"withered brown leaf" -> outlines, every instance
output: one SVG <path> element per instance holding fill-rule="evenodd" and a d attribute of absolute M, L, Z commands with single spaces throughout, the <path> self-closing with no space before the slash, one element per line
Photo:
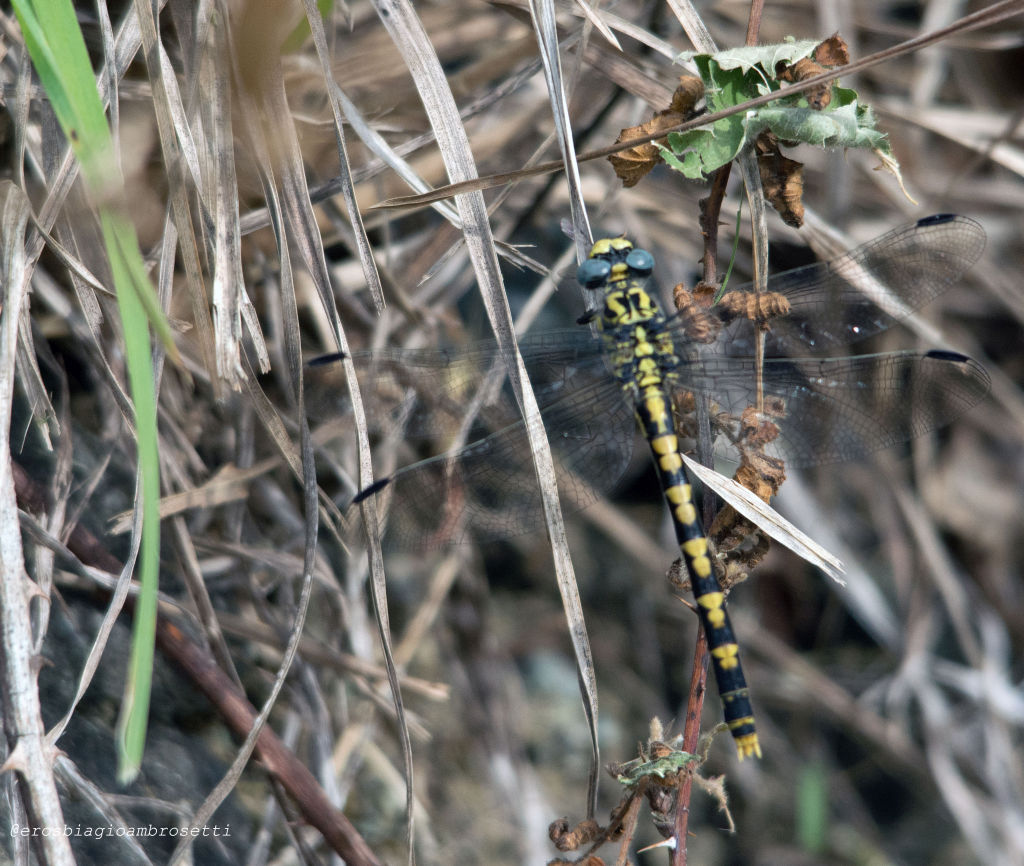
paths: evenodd
<path fill-rule="evenodd" d="M 655 136 L 659 133 L 687 120 L 694 114 L 696 105 L 704 95 L 703 82 L 696 76 L 682 75 L 673 96 L 669 108 L 654 114 L 650 120 L 638 126 L 623 129 L 617 138 L 616 143 L 642 137 Z M 609 155 L 608 159 L 625 187 L 633 187 L 661 161 L 659 150 L 653 141 Z"/>
<path fill-rule="evenodd" d="M 796 228 L 802 226 L 804 211 L 802 200 L 803 181 L 802 176 L 803 164 L 781 155 L 778 139 L 769 132 L 765 132 L 755 141 L 759 171 L 765 196 L 780 215 L 786 224 Z"/>

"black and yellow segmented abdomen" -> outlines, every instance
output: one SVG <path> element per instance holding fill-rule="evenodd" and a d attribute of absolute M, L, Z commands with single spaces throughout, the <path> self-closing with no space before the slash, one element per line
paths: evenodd
<path fill-rule="evenodd" d="M 747 687 L 739 658 L 739 650 L 726 609 L 724 595 L 714 574 L 707 542 L 691 493 L 691 487 L 680 456 L 669 404 L 662 389 L 650 387 L 638 403 L 637 414 L 651 447 L 658 473 L 671 514 L 677 538 L 690 578 L 700 618 L 706 633 L 726 722 L 735 740 L 740 758 L 761 754 Z"/>
<path fill-rule="evenodd" d="M 698 611 L 707 638 L 726 721 L 736 743 L 740 759 L 761 755 L 749 694 L 740 662 L 739 650 L 725 606 L 725 598 L 714 573 L 708 545 L 692 496 L 675 431 L 672 403 L 666 386 L 679 362 L 668 330 L 664 313 L 629 267 L 627 255 L 633 246 L 623 239 L 599 241 L 590 255 L 610 263 L 603 284 L 586 282 L 588 288 L 604 290 L 603 305 L 599 321 L 613 371 L 634 404 L 637 418 L 652 450 L 661 485 L 670 508 L 676 535 L 691 581 Z"/>
<path fill-rule="evenodd" d="M 735 739 L 740 758 L 761 754 L 750 696 L 739 660 L 739 650 L 725 606 L 725 595 L 719 585 L 711 562 L 708 541 L 693 503 L 690 484 L 679 453 L 679 444 L 672 429 L 672 415 L 666 413 L 666 401 L 663 395 L 652 390 L 639 401 L 637 415 L 649 442 L 657 471 L 672 517 L 672 521 L 690 580 L 700 620 L 707 634 L 726 723 Z"/>

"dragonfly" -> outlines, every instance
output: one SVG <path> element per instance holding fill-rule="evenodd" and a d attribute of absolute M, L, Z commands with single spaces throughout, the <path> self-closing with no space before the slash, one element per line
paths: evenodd
<path fill-rule="evenodd" d="M 573 329 L 547 331 L 518 340 L 556 463 L 559 496 L 566 511 L 581 510 L 612 489 L 625 472 L 640 432 L 651 450 L 708 641 L 725 716 L 741 759 L 762 754 L 738 649 L 680 453 L 681 435 L 690 428 L 675 417 L 699 397 L 715 422 L 711 430 L 715 447 L 731 457 L 744 447 L 737 420 L 754 408 L 769 414 L 773 435 L 762 445 L 766 454 L 795 467 L 855 459 L 946 424 L 980 401 L 990 389 L 984 368 L 963 354 L 943 350 L 832 356 L 835 352 L 887 330 L 949 288 L 980 258 L 986 240 L 982 227 L 969 217 L 941 214 L 899 227 L 834 259 L 773 275 L 759 297 L 743 286 L 698 316 L 691 308 L 667 315 L 647 287 L 655 265 L 653 257 L 624 238 L 600 239 L 576 273 L 579 283 L 597 298 Z M 513 396 L 500 385 L 506 362 L 493 340 L 459 347 L 353 353 L 369 414 L 405 441 L 442 436 L 469 443 L 401 468 L 356 495 L 353 501 L 373 499 L 386 514 L 386 541 L 392 549 L 423 550 L 448 544 L 506 538 L 540 528 L 545 520 L 525 427 Z M 346 410 L 338 354 L 313 359 L 308 367 L 310 417 L 330 417 Z"/>

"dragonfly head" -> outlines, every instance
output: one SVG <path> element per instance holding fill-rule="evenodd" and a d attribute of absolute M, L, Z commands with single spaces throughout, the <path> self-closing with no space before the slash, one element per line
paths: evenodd
<path fill-rule="evenodd" d="M 600 239 L 593 246 L 587 260 L 581 264 L 577 271 L 577 280 L 584 288 L 596 290 L 602 288 L 610 281 L 624 280 L 627 276 L 646 277 L 652 272 L 654 264 L 653 256 L 645 250 L 635 248 L 630 241 L 622 237 Z"/>

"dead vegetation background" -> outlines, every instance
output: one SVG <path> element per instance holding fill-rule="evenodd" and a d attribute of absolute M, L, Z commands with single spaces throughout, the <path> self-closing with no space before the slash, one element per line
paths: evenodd
<path fill-rule="evenodd" d="M 1021 689 L 1024 400 L 1022 396 L 1022 32 L 1016 22 L 956 37 L 843 81 L 879 112 L 916 206 L 870 156 L 803 149 L 806 206 L 850 246 L 929 212 L 961 212 L 984 223 L 990 244 L 978 268 L 921 315 L 943 334 L 941 345 L 981 360 L 993 378 L 992 397 L 954 425 L 862 462 L 790 477 L 778 501 L 784 513 L 847 563 L 848 587 L 839 589 L 786 552 L 775 552 L 730 598 L 766 756 L 739 766 L 727 734 L 716 738 L 703 773 L 723 774 L 736 835 L 709 797 L 693 794 L 691 863 L 1017 863 L 1024 862 Z M 450 211 L 365 211 L 410 187 L 380 161 L 384 142 L 433 188 L 447 182 L 438 146 L 406 58 L 371 3 L 332 9 L 325 28 L 330 70 L 345 99 L 347 156 L 388 309 L 377 312 L 339 190 L 339 158 L 330 92 L 310 40 L 279 50 L 303 10 L 286 3 L 167 4 L 159 34 L 183 114 L 154 99 L 153 71 L 134 50 L 110 78 L 133 213 L 186 362 L 164 366 L 159 395 L 165 512 L 161 587 L 166 608 L 258 706 L 267 698 L 302 602 L 304 502 L 293 461 L 300 445 L 287 357 L 337 351 L 304 255 L 322 243 L 331 290 L 353 349 L 454 344 L 489 335 L 473 269 Z M 590 752 L 568 635 L 545 538 L 525 537 L 492 547 L 389 560 L 387 598 L 414 759 L 417 859 L 426 863 L 541 863 L 555 856 L 546 828 L 556 817 L 584 818 Z M 29 576 L 49 592 L 39 685 L 48 726 L 70 707 L 107 602 L 105 573 L 121 566 L 134 487 L 132 431 L 110 389 L 123 375 L 111 298 L 89 289 L 50 245 L 35 265 L 29 331 L 56 414 L 49 420 L 21 394 L 12 420 L 13 459 L 28 477 L 19 491 Z M 299 652 L 268 723 L 383 862 L 405 859 L 405 795 L 402 755 L 361 555 L 348 556 L 322 531 Z M 654 716 L 680 731 L 697 622 L 663 579 L 676 554 L 646 459 L 637 457 L 617 497 L 569 520 L 570 541 L 598 677 L 602 760 L 630 760 Z M 128 629 L 117 629 L 64 736 L 55 768 L 68 824 L 186 824 L 230 766 L 239 745 L 195 678 L 160 654 L 144 776 L 127 791 L 113 781 L 113 736 Z M 461 113 L 480 175 L 559 157 L 527 7 L 457 0 L 415 7 Z M 619 52 L 567 5 L 557 13 L 577 149 L 599 148 L 666 105 L 679 73 L 672 56 L 692 47 L 669 5 L 626 2 L 599 13 L 623 43 Z M 562 175 L 529 178 L 486 194 L 511 309 L 538 328 L 567 326 L 583 311 L 571 279 L 576 259 L 559 223 L 569 215 Z M 597 234 L 625 233 L 654 253 L 663 287 L 692 278 L 702 250 L 696 203 L 708 191 L 661 170 L 625 191 L 604 159 L 582 165 L 582 192 Z M 208 825 L 230 826 L 232 836 L 196 842 L 195 863 L 327 862 L 333 855 L 303 804 L 271 782 L 268 757 L 250 764 Z M 844 35 L 854 59 L 957 18 L 961 4 L 795 2 L 767 4 L 759 41 Z M 42 93 L 29 78 L 15 19 L 3 12 L 4 174 L 26 190 L 36 210 L 57 194 L 63 144 Z M 52 237 L 104 282 L 90 209 L 72 191 L 62 203 Z M 356 440 L 342 418 L 310 417 L 331 486 L 354 489 Z M 78 840 L 71 845 L 79 862 L 167 862 L 176 840 Z M 728 1 L 697 8 L 720 47 L 744 43 L 748 4 Z M 800 235 L 772 221 L 779 269 L 803 263 Z M 108 57 L 94 6 L 80 7 L 97 70 Z M 870 350 L 936 347 L 896 328 Z M 1 812 L 13 826 L 26 822 L 9 772 Z M 605 776 L 597 818 L 603 822 L 622 792 Z M 105 9 L 130 46 L 130 5 Z M 183 154 L 169 167 L 158 114 Z M 94 553 L 68 543 L 76 526 L 95 537 Z M 713 688 L 703 714 L 706 729 L 721 718 Z M 633 848 L 659 839 L 644 815 Z M 729 192 L 722 235 L 731 239 L 736 192 Z M 632 856 L 637 863 L 666 862 L 665 850 Z M 25 851 L 6 833 L 0 859 Z M 169 205 L 175 195 L 187 205 L 185 224 Z M 283 226 L 266 209 L 276 195 Z"/>

